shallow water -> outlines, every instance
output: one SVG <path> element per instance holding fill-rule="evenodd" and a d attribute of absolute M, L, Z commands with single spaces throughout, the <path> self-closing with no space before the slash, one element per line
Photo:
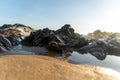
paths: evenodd
<path fill-rule="evenodd" d="M 46 49 L 43 47 L 30 47 L 19 45 L 17 46 L 16 46 L 12 49 L 9 51 L 8 52 L 8 53 L 21 54 L 31 54 L 29 55 L 34 54 L 44 54 L 48 52 L 47 49 Z"/>
<path fill-rule="evenodd" d="M 9 51 L 8 52 L 8 53 L 17 54 L 33 54 L 35 53 L 25 50 L 24 49 L 22 45 L 17 45 L 19 46 L 16 46 L 12 49 Z"/>
<path fill-rule="evenodd" d="M 107 55 L 107 57 L 103 60 L 99 60 L 90 54 L 89 53 L 87 54 L 80 54 L 76 52 L 72 52 L 74 53 L 68 58 L 68 62 L 75 64 L 87 64 L 100 66 L 104 67 L 111 68 L 119 72 L 120 72 L 120 57 L 118 56 Z"/>

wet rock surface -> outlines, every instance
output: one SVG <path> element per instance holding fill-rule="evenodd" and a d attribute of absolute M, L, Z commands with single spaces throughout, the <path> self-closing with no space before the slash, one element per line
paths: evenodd
<path fill-rule="evenodd" d="M 7 50 L 11 50 L 13 47 L 14 46 L 18 45 L 20 42 L 20 38 L 19 38 L 15 36 L 6 36 L 2 35 L 1 37 L 0 35 L 0 52 L 6 52 Z"/>

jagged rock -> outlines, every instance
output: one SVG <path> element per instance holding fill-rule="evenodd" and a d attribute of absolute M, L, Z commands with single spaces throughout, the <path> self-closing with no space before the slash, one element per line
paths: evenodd
<path fill-rule="evenodd" d="M 64 25 L 61 29 L 56 30 L 56 31 L 48 29 L 49 28 L 42 29 L 44 30 L 39 30 L 30 34 L 30 36 L 26 37 L 22 42 L 22 44 L 32 46 L 44 46 L 49 49 L 51 50 L 63 52 L 64 51 L 70 51 L 69 49 L 73 48 L 71 49 L 73 50 L 77 48 L 82 47 L 83 47 L 83 46 L 88 44 L 88 40 L 87 40 L 74 32 L 74 29 L 72 28 L 71 27 L 69 24 Z"/>
<path fill-rule="evenodd" d="M 105 59 L 107 54 L 104 49 L 100 47 L 95 47 L 97 48 L 91 48 L 89 52 L 91 54 L 96 57 L 96 58 L 100 60 L 104 60 Z"/>
<path fill-rule="evenodd" d="M 48 29 L 49 28 L 46 28 L 44 29 L 41 31 L 40 29 L 37 34 L 35 34 L 35 36 L 33 40 L 33 41 L 35 44 L 36 45 L 41 45 L 39 44 L 43 45 L 47 45 L 49 42 L 51 38 L 49 37 L 53 37 L 51 36 L 55 33 L 53 31 Z M 39 32 L 39 35 L 36 35 L 38 34 Z"/>
<path fill-rule="evenodd" d="M 20 43 L 21 39 L 24 39 L 22 38 L 28 35 L 33 31 L 34 31 L 31 27 L 20 24 L 16 24 L 12 25 L 10 24 L 6 24 L 2 26 L 0 26 L 0 52 L 6 52 L 7 50 L 11 50 L 13 47 L 14 46 L 18 45 Z"/>
<path fill-rule="evenodd" d="M 105 40 L 110 44 L 115 46 L 120 47 L 120 38 L 112 38 Z"/>
<path fill-rule="evenodd" d="M 78 52 L 82 54 L 89 53 L 96 57 L 97 58 L 101 60 L 105 59 L 106 57 L 106 55 L 113 55 L 120 56 L 120 47 L 114 46 L 116 45 L 111 44 L 107 41 L 94 39 L 90 41 L 89 45 L 87 45 L 83 47 L 79 48 Z"/>
<path fill-rule="evenodd" d="M 35 30 L 28 26 L 27 26 L 20 24 L 13 24 L 15 25 L 7 24 L 2 25 L 4 26 L 0 26 L 0 33 L 1 35 L 10 36 L 16 36 L 22 38 L 20 39 L 24 39 L 24 37 L 29 35 L 31 32 L 35 31 Z"/>
<path fill-rule="evenodd" d="M 3 47 L 8 50 L 10 50 L 12 46 L 11 42 L 4 36 L 0 36 L 0 39 L 1 47 Z"/>
<path fill-rule="evenodd" d="M 87 45 L 83 47 L 82 47 L 77 51 L 82 54 L 86 53 L 90 53 L 91 54 L 100 60 L 101 60 L 105 59 L 107 52 L 107 45 L 104 41 L 96 40 L 91 40 L 89 44 L 90 45 Z"/>
<path fill-rule="evenodd" d="M 0 43 L 0 52 L 6 52 L 7 50 L 3 47 L 2 47 Z"/>
<path fill-rule="evenodd" d="M 1 36 L 0 37 L 0 52 L 6 52 L 7 50 L 11 50 L 13 46 L 15 46 L 19 44 L 20 42 L 20 38 L 18 38 L 14 36 L 7 36 L 7 37 L 3 35 Z"/>
<path fill-rule="evenodd" d="M 67 41 L 72 39 L 72 37 L 73 39 L 75 35 L 73 27 L 72 29 L 71 26 L 68 24 L 67 24 L 65 25 L 60 29 L 58 29 L 55 33 L 60 36 L 63 40 Z"/>
<path fill-rule="evenodd" d="M 7 36 L 6 38 L 11 42 L 12 46 L 14 46 L 18 45 L 21 41 L 22 40 L 18 37 L 14 36 Z"/>

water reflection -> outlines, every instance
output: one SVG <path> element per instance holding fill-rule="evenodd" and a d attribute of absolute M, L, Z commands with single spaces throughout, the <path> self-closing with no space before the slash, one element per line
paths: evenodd
<path fill-rule="evenodd" d="M 118 45 L 119 45 L 120 45 L 120 43 L 117 43 L 119 44 L 117 45 L 109 42 L 112 42 L 107 40 L 105 40 L 107 41 L 103 40 L 92 39 L 89 44 L 82 47 L 77 50 L 77 52 L 79 52 L 81 54 L 85 54 L 89 53 L 94 56 L 98 59 L 100 60 L 104 60 L 105 59 L 107 55 L 111 55 L 120 56 L 120 47 Z"/>
<path fill-rule="evenodd" d="M 97 59 L 97 58 L 90 54 L 80 54 L 77 52 L 73 52 L 71 56 L 69 57 L 68 62 L 76 64 L 87 64 L 100 66 L 105 67 L 111 68 L 119 72 L 120 72 L 120 67 L 119 69 L 120 66 L 120 62 L 119 64 L 120 60 L 120 57 L 111 55 L 108 55 L 102 60 Z"/>

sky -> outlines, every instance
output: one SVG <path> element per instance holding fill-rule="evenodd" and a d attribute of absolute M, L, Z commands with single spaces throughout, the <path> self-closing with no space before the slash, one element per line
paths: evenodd
<path fill-rule="evenodd" d="M 55 29 L 55 30 L 61 27 L 66 24 L 71 24 L 71 25 L 75 30 L 75 31 L 79 33 L 86 34 L 95 30 L 99 29 L 103 31 L 115 32 L 119 32 L 120 22 L 120 0 L 0 0 L 0 26 L 2 26 L 4 24 L 12 24 L 19 23 L 23 24 L 28 25 L 36 29 L 41 29 L 47 27 L 51 29 Z"/>

